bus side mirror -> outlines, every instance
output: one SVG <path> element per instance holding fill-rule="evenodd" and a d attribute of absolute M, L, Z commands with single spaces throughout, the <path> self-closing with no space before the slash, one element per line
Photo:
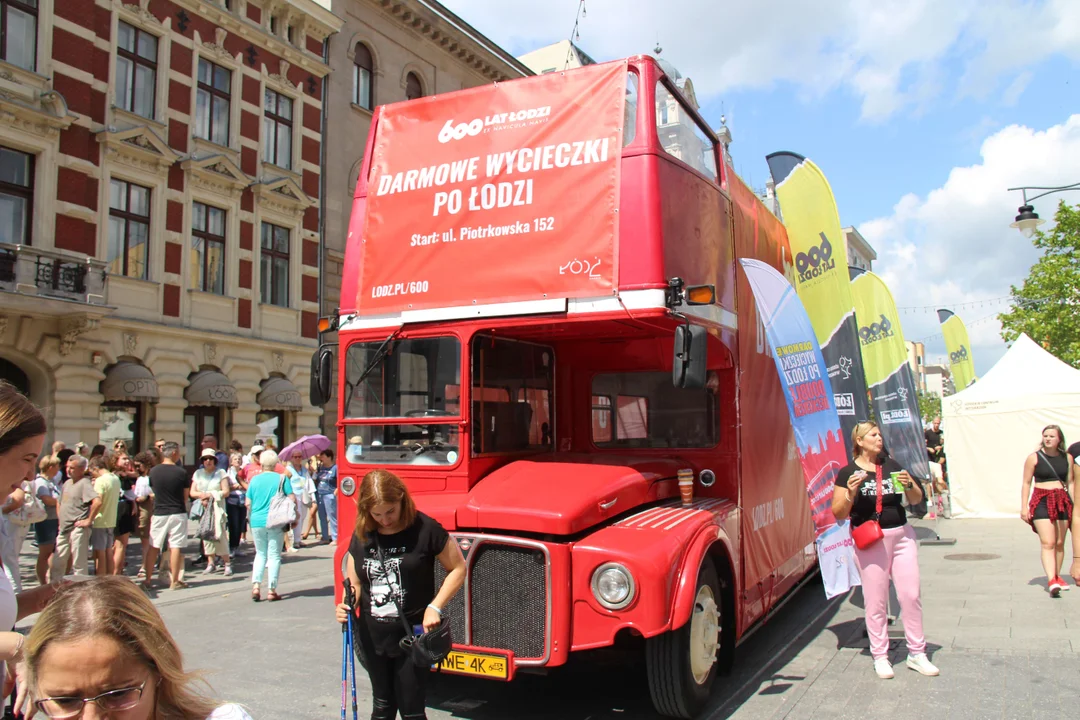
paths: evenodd
<path fill-rule="evenodd" d="M 707 346 L 707 333 L 704 327 L 699 325 L 688 324 L 676 327 L 674 340 L 673 375 L 673 386 L 686 389 L 704 388 L 706 380 Z"/>
<path fill-rule="evenodd" d="M 311 404 L 316 407 L 324 405 L 328 402 L 332 394 L 333 368 L 333 352 L 330 346 L 323 345 L 312 355 L 309 391 L 309 399 Z"/>

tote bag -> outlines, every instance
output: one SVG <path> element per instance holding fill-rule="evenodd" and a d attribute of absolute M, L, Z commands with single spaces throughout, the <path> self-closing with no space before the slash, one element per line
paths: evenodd
<path fill-rule="evenodd" d="M 297 511 L 295 502 L 284 492 L 284 486 L 288 479 L 282 476 L 278 491 L 272 499 L 268 513 L 266 527 L 272 529 L 284 528 L 297 521 Z"/>

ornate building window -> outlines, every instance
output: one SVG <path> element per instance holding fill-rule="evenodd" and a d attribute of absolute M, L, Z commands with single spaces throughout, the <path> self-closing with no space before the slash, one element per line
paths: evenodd
<path fill-rule="evenodd" d="M 374 65 L 372 54 L 368 47 L 362 43 L 357 43 L 354 52 L 353 81 L 353 103 L 368 110 L 374 110 L 374 95 L 373 91 Z"/>
<path fill-rule="evenodd" d="M 38 0 L 0 0 L 0 58 L 12 64 L 31 71 L 36 70 L 36 52 Z"/>
<path fill-rule="evenodd" d="M 34 156 L 29 154 L 6 148 L 0 147 L 0 243 L 30 245 L 31 241 L 31 219 L 33 203 L 34 171 Z"/>
<path fill-rule="evenodd" d="M 224 295 L 224 265 L 226 243 L 225 232 L 226 211 L 222 209 L 194 201 L 192 213 L 192 248 L 190 266 L 192 287 L 205 292 Z"/>
<path fill-rule="evenodd" d="M 143 279 L 147 279 L 150 218 L 151 212 L 150 205 L 151 189 L 114 178 L 110 182 L 109 234 L 107 260 L 110 274 Z"/>
<path fill-rule="evenodd" d="M 263 160 L 285 169 L 291 169 L 293 120 L 293 99 L 267 88 L 264 92 L 264 116 L 263 120 L 264 132 Z"/>
<path fill-rule="evenodd" d="M 195 136 L 223 146 L 229 146 L 229 126 L 231 95 L 231 77 L 232 71 L 200 57 L 198 64 L 198 83 L 196 96 L 195 129 Z"/>
<path fill-rule="evenodd" d="M 158 42 L 157 37 L 120 20 L 118 24 L 116 77 L 116 91 L 117 103 L 120 108 L 153 120 L 154 114 L 157 68 Z"/>
<path fill-rule="evenodd" d="M 406 82 L 406 100 L 413 100 L 424 96 L 422 85 L 418 76 L 415 73 L 411 72 L 407 75 Z"/>
<path fill-rule="evenodd" d="M 290 229 L 264 222 L 262 226 L 261 243 L 261 303 L 283 307 L 289 307 L 289 263 Z"/>

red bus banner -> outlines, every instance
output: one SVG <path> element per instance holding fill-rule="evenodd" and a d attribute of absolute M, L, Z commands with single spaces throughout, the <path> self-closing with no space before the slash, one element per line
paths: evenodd
<path fill-rule="evenodd" d="M 616 62 L 473 89 L 382 108 L 375 136 L 362 239 L 363 254 L 358 306 L 362 311 L 383 313 L 508 302 L 611 295 L 616 291 L 619 174 L 627 81 L 627 63 Z"/>

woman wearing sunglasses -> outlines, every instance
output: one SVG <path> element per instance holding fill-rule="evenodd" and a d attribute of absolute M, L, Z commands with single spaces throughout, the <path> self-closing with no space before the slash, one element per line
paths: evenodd
<path fill-rule="evenodd" d="M 44 716 L 52 719 L 122 717 L 127 720 L 252 720 L 249 714 L 236 704 L 219 704 L 200 692 L 182 664 L 181 653 L 151 601 L 128 579 L 112 576 L 77 582 L 60 589 L 32 628 L 24 648 L 25 687 L 20 687 L 17 708 L 27 699 Z"/>

